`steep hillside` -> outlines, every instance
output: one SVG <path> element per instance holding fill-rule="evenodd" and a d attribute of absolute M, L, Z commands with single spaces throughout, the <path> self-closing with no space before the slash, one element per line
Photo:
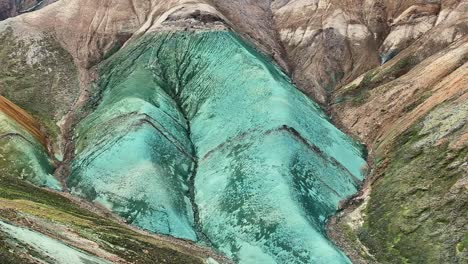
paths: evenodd
<path fill-rule="evenodd" d="M 62 263 L 63 254 L 76 256 L 76 263 L 185 263 L 206 262 L 271 263 L 465 263 L 468 259 L 467 99 L 468 79 L 468 0 L 344 0 L 165 0 L 61 0 L 57 1 L 0 1 L 0 32 L 0 123 L 0 166 L 1 174 L 0 211 L 0 254 L 14 263 L 34 262 L 34 257 L 50 263 Z"/>
<path fill-rule="evenodd" d="M 468 40 L 466 36 L 468 3 L 464 2 L 451 11 L 449 7 L 443 8 L 438 15 L 436 24 L 417 40 L 406 42 L 407 46 L 388 62 L 366 73 L 350 84 L 337 90 L 332 108 L 337 121 L 365 142 L 372 151 L 373 170 L 361 196 L 356 199 L 366 201 L 357 211 L 342 219 L 342 224 L 348 223 L 354 232 L 369 249 L 376 259 L 383 262 L 442 263 L 463 263 L 467 258 L 466 248 L 467 238 L 467 151 L 467 114 L 468 67 L 467 62 Z"/>

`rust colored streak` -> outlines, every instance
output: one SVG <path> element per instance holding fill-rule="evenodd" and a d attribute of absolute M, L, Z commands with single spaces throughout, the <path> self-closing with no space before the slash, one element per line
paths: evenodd
<path fill-rule="evenodd" d="M 21 125 L 27 130 L 36 138 L 37 138 L 39 142 L 45 146 L 47 145 L 46 137 L 40 128 L 40 124 L 30 115 L 25 111 L 4 97 L 0 95 L 0 112 L 3 112 Z"/>

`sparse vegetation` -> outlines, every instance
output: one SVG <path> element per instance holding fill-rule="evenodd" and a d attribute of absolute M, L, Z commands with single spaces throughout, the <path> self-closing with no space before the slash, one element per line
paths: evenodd
<path fill-rule="evenodd" d="M 402 76 L 412 69 L 418 62 L 417 58 L 412 56 L 408 56 L 400 60 L 390 68 L 383 70 L 372 70 L 366 73 L 361 81 L 358 85 L 351 85 L 346 88 L 337 98 L 336 103 L 349 102 L 353 106 L 357 107 L 365 103 L 368 99 L 370 95 L 370 91 L 375 88 Z"/>
<path fill-rule="evenodd" d="M 0 70 L 0 94 L 4 96 L 34 116 L 45 127 L 52 137 L 56 137 L 59 132 L 59 129 L 56 123 L 66 112 L 77 97 L 79 87 L 78 80 L 78 75 L 71 56 L 64 50 L 60 47 L 59 43 L 50 36 L 46 35 L 40 39 L 22 40 L 15 37 L 11 28 L 7 28 L 6 30 L 0 33 L 0 58 L 2 62 L 2 70 Z"/>
<path fill-rule="evenodd" d="M 58 194 L 39 188 L 10 176 L 3 175 L 0 179 L 0 219 L 25 224 L 29 221 L 24 221 L 28 215 L 44 219 L 49 222 L 67 226 L 76 233 L 87 239 L 94 241 L 103 249 L 133 263 L 162 263 L 164 259 L 168 263 L 203 263 L 200 253 L 187 250 L 186 252 L 181 248 L 138 233 L 129 229 L 122 225 L 81 208 L 68 199 Z M 10 254 L 11 244 L 0 242 L 0 256 L 10 258 L 13 263 L 24 263 L 17 254 Z"/>
<path fill-rule="evenodd" d="M 381 175 L 374 185 L 368 207 L 364 226 L 358 235 L 360 239 L 371 251 L 377 255 L 382 263 L 441 263 L 448 260 L 452 263 L 462 263 L 467 257 L 467 252 L 456 254 L 454 248 L 465 252 L 466 229 L 462 227 L 467 225 L 466 212 L 468 197 L 466 190 L 458 190 L 456 195 L 452 193 L 451 187 L 463 176 L 463 169 L 451 165 L 461 163 L 468 153 L 466 149 L 455 150 L 448 148 L 447 144 L 434 147 L 421 147 L 416 144 L 423 136 L 418 133 L 421 125 L 416 125 L 402 135 L 395 141 L 393 150 L 387 158 L 390 162 L 386 169 L 377 168 L 377 173 Z"/>

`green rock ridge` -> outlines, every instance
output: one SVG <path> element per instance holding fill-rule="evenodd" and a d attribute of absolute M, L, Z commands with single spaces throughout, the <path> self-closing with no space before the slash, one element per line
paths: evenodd
<path fill-rule="evenodd" d="M 53 174 L 54 168 L 43 145 L 24 128 L 9 116 L 0 111 L 0 177 L 5 177 L 8 175 L 14 175 L 18 178 L 32 183 L 36 185 L 52 188 L 52 189 L 61 190 L 61 185 Z"/>
<path fill-rule="evenodd" d="M 73 193 L 102 204 L 125 218 L 128 222 L 154 232 L 210 244 L 238 263 L 349 263 L 348 259 L 325 236 L 325 222 L 337 209 L 339 201 L 357 192 L 363 177 L 362 169 L 365 164 L 360 145 L 333 126 L 317 105 L 294 87 L 288 78 L 274 64 L 230 31 L 214 31 L 149 33 L 134 41 L 102 63 L 93 112 L 79 123 L 75 133 L 76 151 L 68 184 Z"/>
<path fill-rule="evenodd" d="M 49 263 L 112 263 L 117 260 L 121 263 L 160 263 L 165 261 L 171 263 L 204 263 L 211 253 L 193 245 L 168 238 L 155 238 L 132 230 L 110 217 L 98 214 L 78 201 L 67 198 L 57 191 L 63 188 L 53 175 L 54 167 L 44 147 L 30 131 L 14 118 L 26 118 L 20 115 L 13 117 L 2 111 L 8 110 L 0 99 L 0 255 L 1 263 L 36 263 L 40 260 Z"/>

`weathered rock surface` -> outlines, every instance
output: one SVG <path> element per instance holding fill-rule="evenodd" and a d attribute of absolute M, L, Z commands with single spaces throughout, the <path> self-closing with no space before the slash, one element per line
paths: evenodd
<path fill-rule="evenodd" d="M 0 241 L 0 254 L 3 263 L 65 263 L 159 263 L 163 262 L 178 263 L 204 263 L 208 258 L 226 262 L 224 258 L 196 245 L 166 237 L 159 237 L 130 228 L 120 220 L 104 210 L 60 192 L 62 188 L 61 183 L 53 176 L 54 162 L 47 154 L 44 136 L 36 122 L 21 109 L 4 98 L 0 96 Z"/>
<path fill-rule="evenodd" d="M 240 71 L 243 83 L 236 85 L 236 81 L 217 82 L 230 91 L 211 99 L 211 85 L 203 86 L 203 100 L 194 102 L 198 91 L 183 98 L 185 81 L 197 75 L 179 79 L 192 72 L 186 65 L 160 70 L 161 62 L 206 62 L 203 56 L 192 51 L 203 46 L 203 42 L 173 41 L 170 48 L 160 45 L 163 54 L 142 55 L 134 47 L 156 48 L 143 40 L 153 39 L 158 44 L 157 32 L 179 31 L 206 32 L 206 26 L 219 31 L 226 26 L 274 60 L 303 92 L 326 108 L 343 129 L 366 143 L 369 148 L 370 173 L 362 192 L 333 224 L 332 235 L 355 262 L 406 263 L 464 263 L 467 259 L 467 136 L 466 117 L 468 4 L 467 0 L 390 0 L 344 1 L 326 0 L 224 1 L 218 0 L 122 1 L 61 0 L 42 9 L 0 22 L 0 60 L 8 65 L 0 70 L 0 93 L 32 115 L 6 113 L 2 107 L 5 132 L 22 135 L 35 144 L 4 144 L 10 158 L 4 160 L 11 176 L 24 175 L 24 179 L 39 185 L 54 186 L 52 174 L 57 174 L 61 187 L 72 187 L 83 196 L 117 212 L 128 221 L 154 231 L 184 238 L 205 240 L 239 262 L 266 251 L 280 263 L 287 263 L 292 249 L 279 253 L 285 247 L 267 243 L 271 238 L 295 244 L 292 238 L 271 235 L 282 233 L 283 227 L 256 232 L 257 227 L 269 226 L 261 216 L 269 216 L 269 192 L 258 198 L 266 186 L 290 186 L 299 198 L 307 200 L 298 211 L 286 213 L 307 215 L 311 227 L 323 233 L 323 218 L 333 213 L 339 200 L 355 191 L 344 183 L 335 183 L 341 188 L 335 198 L 316 193 L 316 185 L 282 185 L 276 178 L 312 179 L 317 170 L 332 175 L 341 175 L 338 171 L 317 167 L 320 162 L 308 164 L 314 158 L 301 150 L 308 141 L 323 150 L 316 132 L 303 128 L 315 117 L 309 111 L 300 111 L 302 103 L 296 102 L 294 93 L 284 92 L 275 98 L 294 101 L 289 109 L 271 105 L 274 110 L 263 117 L 284 132 L 261 134 L 274 128 L 260 125 L 254 133 L 247 129 L 260 115 L 243 119 L 247 124 L 240 131 L 242 143 L 221 139 L 219 151 L 210 152 L 218 137 L 214 131 L 229 132 L 235 116 L 220 110 L 223 100 L 229 100 L 225 107 L 246 106 L 234 111 L 248 116 L 249 111 L 266 101 L 265 96 L 252 106 L 234 92 L 246 94 L 242 88 L 250 81 L 263 84 L 267 96 L 275 86 L 251 67 L 257 63 L 252 57 L 229 53 L 233 46 L 223 42 L 225 51 L 212 42 L 213 53 L 225 56 L 204 70 L 216 76 L 204 78 L 212 85 L 225 75 L 233 77 Z M 148 221 L 139 213 L 149 205 L 126 199 L 146 191 L 152 196 L 153 206 L 164 208 L 155 222 Z M 1 1 L 0 19 L 13 16 L 34 6 L 34 1 Z M 146 183 L 172 179 L 170 186 L 127 185 L 135 178 L 144 178 Z M 222 72 L 215 71 L 222 63 L 249 64 L 246 69 L 228 68 Z M 150 123 L 160 132 L 150 132 L 141 128 L 149 116 L 162 124 Z M 232 213 L 232 208 L 251 208 L 250 200 L 256 205 L 253 215 Z M 146 94 L 155 83 L 169 84 L 158 89 L 164 96 Z M 109 201 L 108 195 L 117 191 L 128 198 Z M 292 130 L 308 140 L 300 142 L 288 140 L 288 135 L 296 135 Z M 262 248 L 252 253 L 243 251 L 242 243 Z M 190 54 L 189 58 L 170 57 L 171 50 L 179 50 L 181 54 Z M 142 161 L 164 165 L 140 170 Z M 213 177 L 231 183 L 225 186 L 215 181 L 216 190 L 210 186 Z M 24 187 L 22 181 L 15 182 L 8 191 Z M 267 152 L 285 147 L 280 156 Z M 283 164 L 294 155 L 295 166 Z M 29 170 L 20 173 L 22 167 L 39 169 L 40 173 Z M 14 217 L 1 218 L 23 226 Z M 126 178 L 128 168 L 134 168 L 133 177 Z M 171 193 L 160 200 L 154 193 Z M 21 153 L 29 153 L 26 159 L 15 159 Z M 137 62 L 145 67 L 138 69 L 129 66 Z M 232 207 L 235 198 L 246 202 Z M 263 157 L 263 167 L 252 157 Z M 207 155 L 216 162 L 198 160 Z M 302 195 L 304 190 L 312 190 L 313 196 Z M 135 56 L 131 61 L 124 59 L 129 53 Z M 122 150 L 134 148 L 133 156 Z M 266 174 L 270 175 L 259 181 L 252 180 Z M 230 208 L 227 216 L 219 208 Z M 158 59 L 150 63 L 144 60 L 149 57 Z M 282 78 L 272 74 L 275 83 Z M 46 198 L 41 204 L 51 207 Z M 321 209 L 307 210 L 320 204 Z M 116 98 L 108 91 L 118 91 Z M 247 197 L 241 190 L 251 190 Z M 235 174 L 226 173 L 235 167 Z"/>
<path fill-rule="evenodd" d="M 47 5 L 58 0 L 0 0 L 0 21 L 12 17 L 16 16 L 23 13 L 30 12 L 37 10 Z"/>
<path fill-rule="evenodd" d="M 60 184 L 52 174 L 53 168 L 52 162 L 47 155 L 45 148 L 46 140 L 38 125 L 31 116 L 15 105 L 8 100 L 0 96 L 0 141 L 1 139 L 0 150 L 1 156 L 0 160 L 1 164 L 0 169 L 2 175 L 15 175 L 21 179 L 26 180 L 40 186 L 47 186 L 51 188 L 61 190 Z"/>
<path fill-rule="evenodd" d="M 342 218 L 340 224 L 348 229 L 349 239 L 355 243 L 358 237 L 378 262 L 388 263 L 401 262 L 426 263 L 462 263 L 466 261 L 467 211 L 466 198 L 468 194 L 466 182 L 467 142 L 466 96 L 468 87 L 467 48 L 467 1 L 461 1 L 450 6 L 443 5 L 435 20 L 434 25 L 416 40 L 412 41 L 413 35 L 409 38 L 390 34 L 385 42 L 406 46 L 397 55 L 383 65 L 372 70 L 337 91 L 333 107 L 335 118 L 357 136 L 367 143 L 372 151 L 373 170 L 361 198 L 367 202 L 357 210 L 363 210 L 357 225 L 352 213 Z M 410 23 L 407 28 L 412 31 L 415 25 Z M 425 17 L 427 12 L 423 8 L 421 17 Z M 417 12 L 415 8 L 410 8 L 408 12 Z M 361 248 L 353 253 L 359 255 Z"/>
<path fill-rule="evenodd" d="M 279 70 L 235 35 L 223 29 L 217 30 L 209 28 L 207 32 L 179 32 L 149 33 L 125 47 L 102 65 L 100 72 L 101 103 L 93 113 L 79 124 L 77 132 L 77 153 L 72 174 L 69 180 L 69 187 L 86 198 L 99 201 L 125 216 L 131 223 L 153 231 L 193 240 L 206 239 L 238 263 L 276 262 L 323 263 L 348 261 L 324 237 L 324 220 L 335 211 L 339 201 L 356 192 L 362 178 L 361 169 L 365 162 L 360 155 L 359 146 L 331 125 L 317 106 L 294 88 Z M 200 229 L 199 238 L 195 234 L 196 224 Z M 248 74 L 253 75 L 248 80 L 242 79 Z"/>

